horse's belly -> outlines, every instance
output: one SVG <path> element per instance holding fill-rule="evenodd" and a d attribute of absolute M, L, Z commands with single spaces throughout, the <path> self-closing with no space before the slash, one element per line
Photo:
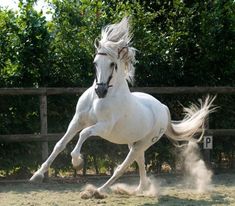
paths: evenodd
<path fill-rule="evenodd" d="M 138 116 L 139 115 L 131 115 L 126 117 L 122 117 L 116 124 L 113 128 L 111 132 L 108 137 L 102 137 L 105 139 L 111 142 L 118 144 L 128 144 L 139 141 L 140 140 L 147 137 L 151 137 L 149 138 L 155 137 L 162 136 L 163 133 L 165 133 L 168 123 L 168 115 L 166 110 L 162 105 L 156 112 L 152 112 L 151 110 L 145 112 Z"/>
<path fill-rule="evenodd" d="M 146 136 L 146 132 L 144 132 L 142 131 L 137 128 L 142 126 L 138 125 L 137 124 L 136 129 L 131 129 L 133 130 L 128 129 L 128 131 L 122 127 L 116 127 L 112 132 L 108 138 L 108 140 L 114 143 L 119 144 L 127 144 L 131 143 L 136 142 Z"/>
<path fill-rule="evenodd" d="M 105 137 L 103 138 L 113 143 L 118 144 L 129 144 L 135 142 L 136 142 L 144 137 L 146 135 L 139 135 L 141 134 L 137 132 L 139 131 L 134 130 L 132 131 L 128 130 L 130 131 L 125 131 L 120 128 L 121 129 L 114 129 L 112 133 L 106 138 Z"/>

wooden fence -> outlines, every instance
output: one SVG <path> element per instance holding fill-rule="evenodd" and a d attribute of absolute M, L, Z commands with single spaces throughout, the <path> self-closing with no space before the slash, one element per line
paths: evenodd
<path fill-rule="evenodd" d="M 48 141 L 56 141 L 60 139 L 64 134 L 57 133 L 49 134 L 47 127 L 47 97 L 51 95 L 58 95 L 69 94 L 74 95 L 83 93 L 87 88 L 0 88 L 0 96 L 25 95 L 38 95 L 40 102 L 40 134 L 27 134 L 5 135 L 0 135 L 0 142 L 28 142 L 37 141 L 42 142 L 42 159 L 45 160 L 48 155 Z M 134 87 L 130 90 L 135 91 L 144 92 L 152 94 L 226 94 L 235 95 L 235 87 Z M 235 129 L 211 129 L 207 128 L 206 133 L 208 135 L 216 136 L 220 137 L 229 135 L 235 137 Z M 210 155 L 209 149 L 205 153 L 208 159 Z"/>

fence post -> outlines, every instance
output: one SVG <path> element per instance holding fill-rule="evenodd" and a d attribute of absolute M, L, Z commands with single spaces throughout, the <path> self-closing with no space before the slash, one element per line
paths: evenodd
<path fill-rule="evenodd" d="M 41 135 L 47 135 L 48 130 L 47 117 L 47 98 L 46 94 L 42 94 L 41 96 L 40 94 L 40 121 L 41 125 L 40 123 L 41 128 L 40 129 Z M 43 162 L 47 159 L 48 155 L 48 142 L 47 140 L 43 142 L 42 143 L 42 160 Z M 48 173 L 46 173 L 45 176 L 46 178 L 48 175 Z"/>

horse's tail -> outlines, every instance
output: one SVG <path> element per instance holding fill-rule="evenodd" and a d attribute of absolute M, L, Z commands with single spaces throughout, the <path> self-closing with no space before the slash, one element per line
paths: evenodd
<path fill-rule="evenodd" d="M 175 122 L 171 121 L 170 112 L 168 112 L 169 118 L 168 128 L 167 129 L 165 133 L 168 138 L 173 141 L 173 142 L 178 144 L 178 141 L 188 141 L 193 140 L 197 142 L 199 142 L 202 138 L 204 134 L 205 126 L 205 122 L 208 115 L 216 109 L 216 108 L 211 105 L 216 97 L 212 97 L 208 96 L 207 97 L 204 102 L 201 100 L 199 100 L 200 104 L 200 106 L 193 104 L 188 108 L 184 108 L 185 116 L 183 120 Z M 198 135 L 199 133 L 200 137 L 196 139 L 192 138 L 197 134 Z"/>

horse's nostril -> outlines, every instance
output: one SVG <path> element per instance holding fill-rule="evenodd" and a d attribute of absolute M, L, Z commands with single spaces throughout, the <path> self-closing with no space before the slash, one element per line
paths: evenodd
<path fill-rule="evenodd" d="M 108 87 L 107 84 L 102 83 L 98 83 L 95 88 L 95 91 L 98 97 L 100 98 L 104 98 L 106 95 L 108 91 Z"/>

